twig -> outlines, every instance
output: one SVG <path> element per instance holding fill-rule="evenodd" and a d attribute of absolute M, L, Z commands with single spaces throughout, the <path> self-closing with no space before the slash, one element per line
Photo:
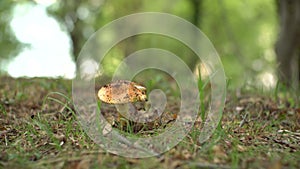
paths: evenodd
<path fill-rule="evenodd" d="M 247 121 L 246 119 L 248 116 L 248 111 L 243 117 L 243 118 L 239 125 L 240 129 Z"/>

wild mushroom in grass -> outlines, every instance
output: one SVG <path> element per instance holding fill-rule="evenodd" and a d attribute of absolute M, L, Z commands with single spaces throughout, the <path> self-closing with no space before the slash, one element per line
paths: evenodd
<path fill-rule="evenodd" d="M 98 92 L 98 98 L 102 101 L 109 104 L 115 104 L 117 109 L 120 114 L 126 117 L 128 117 L 127 113 L 129 110 L 130 103 L 139 102 L 143 102 L 147 101 L 146 90 L 146 88 L 136 83 L 130 81 L 124 80 L 119 80 L 106 85 L 102 86 Z M 136 108 L 133 105 L 134 109 Z"/>

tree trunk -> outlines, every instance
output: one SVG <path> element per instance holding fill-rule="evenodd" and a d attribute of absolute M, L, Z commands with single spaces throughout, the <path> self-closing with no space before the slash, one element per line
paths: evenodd
<path fill-rule="evenodd" d="M 277 2 L 278 12 L 280 24 L 280 30 L 277 42 L 275 46 L 275 50 L 277 55 L 277 60 L 279 64 L 279 68 L 278 72 L 279 78 L 282 82 L 291 87 L 298 89 L 299 87 L 299 83 L 300 77 L 299 73 L 300 43 L 300 0 L 276 0 Z"/>

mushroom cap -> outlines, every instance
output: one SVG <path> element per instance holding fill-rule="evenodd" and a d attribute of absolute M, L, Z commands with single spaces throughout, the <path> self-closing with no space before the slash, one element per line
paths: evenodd
<path fill-rule="evenodd" d="M 105 85 L 99 89 L 98 94 L 98 98 L 102 101 L 106 103 L 113 104 L 121 104 L 134 102 L 141 101 L 146 101 L 147 99 L 146 92 L 146 88 L 136 83 L 130 81 L 124 80 L 119 80 L 106 85 Z"/>

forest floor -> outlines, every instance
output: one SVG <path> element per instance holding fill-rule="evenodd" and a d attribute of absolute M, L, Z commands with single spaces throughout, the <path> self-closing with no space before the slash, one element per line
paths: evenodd
<path fill-rule="evenodd" d="M 295 100 L 283 91 L 256 94 L 242 90 L 228 91 L 225 107 L 221 123 L 210 140 L 203 144 L 198 143 L 197 138 L 198 127 L 194 127 L 188 135 L 177 145 L 160 156 L 138 159 L 122 157 L 106 152 L 90 139 L 79 124 L 73 109 L 71 98 L 72 88 L 72 81 L 60 79 L 45 79 L 41 78 L 33 79 L 15 79 L 7 77 L 0 77 L 0 168 L 73 168 L 77 169 L 92 168 L 146 168 L 170 168 L 272 168 L 276 169 L 285 168 L 300 168 L 300 110 Z"/>

